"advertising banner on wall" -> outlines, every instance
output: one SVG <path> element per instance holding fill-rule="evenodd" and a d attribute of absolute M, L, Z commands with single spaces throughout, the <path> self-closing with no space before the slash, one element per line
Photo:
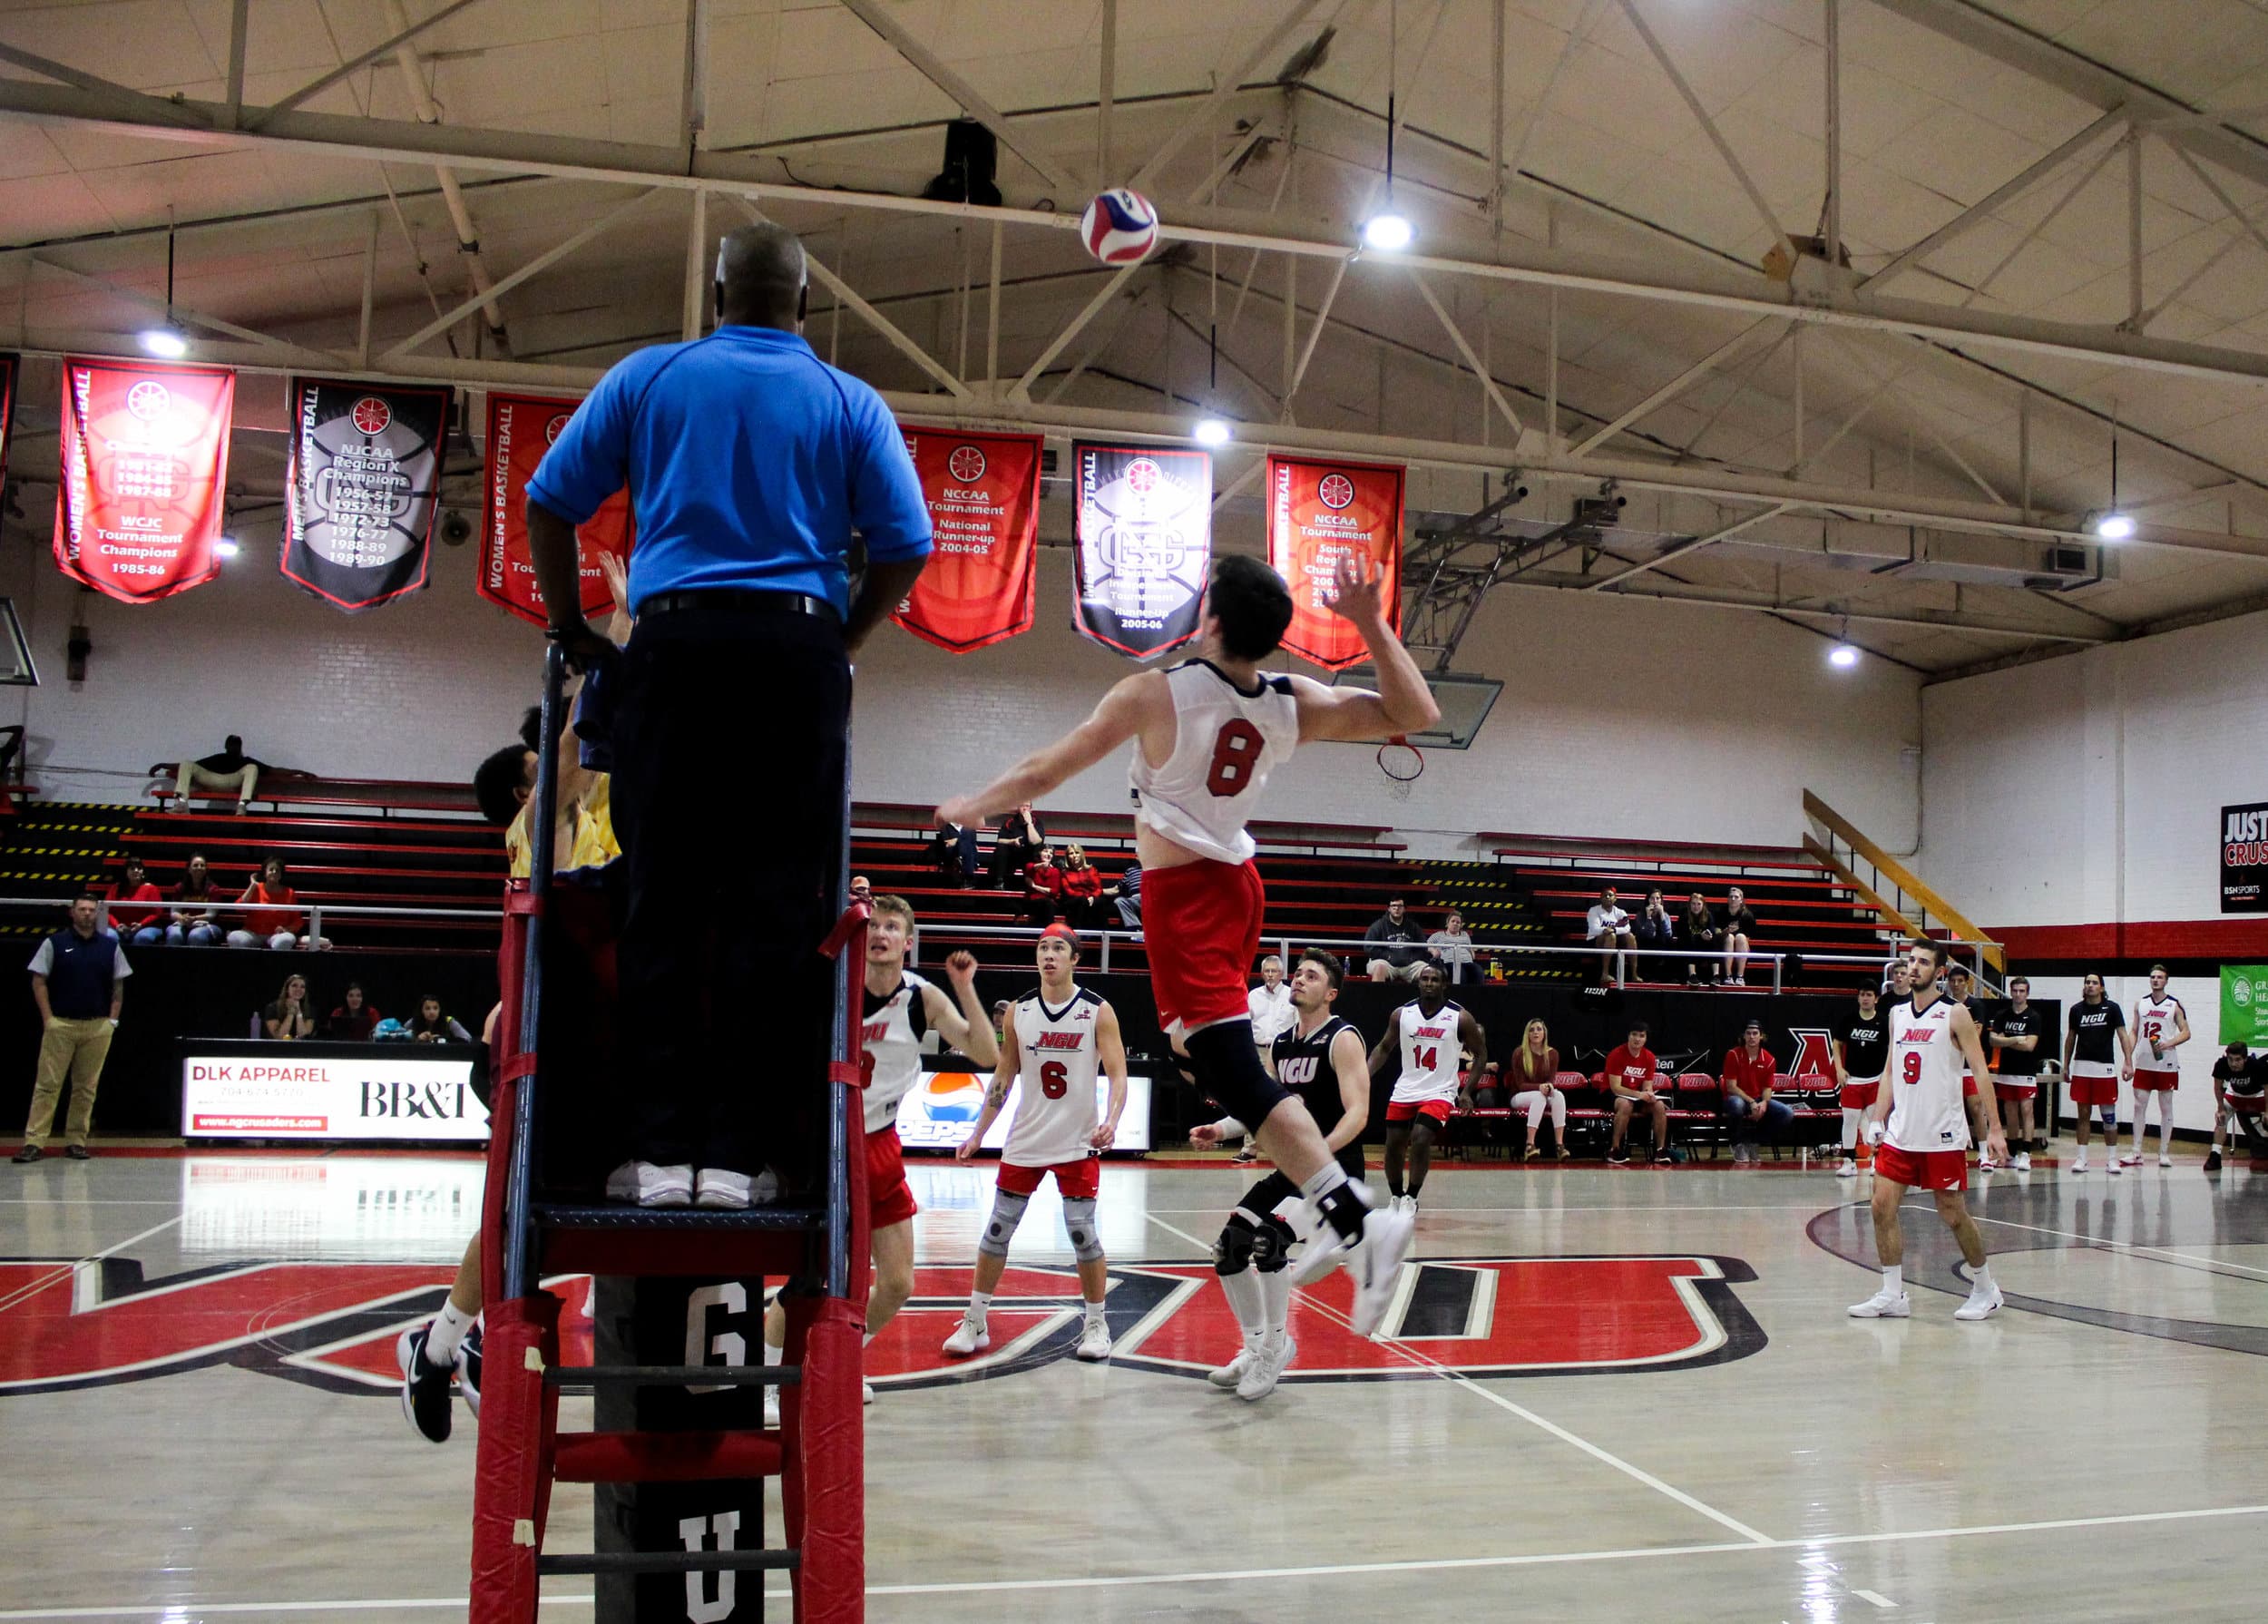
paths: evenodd
<path fill-rule="evenodd" d="M 985 1088 L 992 1078 L 961 1071 L 941 1070 L 925 1072 L 920 1083 L 901 1100 L 896 1122 L 902 1144 L 908 1150 L 953 1150 L 963 1142 L 982 1110 Z M 1141 1070 L 1129 1070 L 1126 1101 L 1113 1145 L 1119 1150 L 1151 1150 L 1151 1097 L 1154 1080 Z M 1021 1093 L 1021 1081 L 1012 1085 L 1009 1098 L 982 1140 L 981 1149 L 998 1150 L 1004 1147 Z M 1096 1081 L 1098 1120 L 1107 1118 L 1110 1080 L 1098 1074 Z"/>
<path fill-rule="evenodd" d="M 425 585 L 450 395 L 448 388 L 364 385 L 296 378 L 291 386 L 292 431 L 280 570 L 289 579 L 343 609 L 357 611 Z"/>
<path fill-rule="evenodd" d="M 952 652 L 966 652 L 1020 635 L 1033 625 L 1042 439 L 1033 435 L 994 435 L 911 428 L 904 432 L 934 524 L 934 550 L 923 576 L 893 617 L 914 635 Z"/>
<path fill-rule="evenodd" d="M 1077 514 L 1075 626 L 1086 637 L 1136 659 L 1149 658 L 1183 644 L 1196 634 L 1210 563 L 1211 458 L 1205 451 L 1078 444 L 1074 447 Z"/>
<path fill-rule="evenodd" d="M 1365 660 L 1369 654 L 1356 629 L 1330 611 L 1333 576 L 1343 559 L 1365 557 L 1380 568 L 1387 623 L 1399 631 L 1401 540 L 1404 469 L 1398 465 L 1315 461 L 1271 455 L 1267 459 L 1268 561 L 1291 587 L 1295 611 L 1283 642 L 1286 649 L 1320 667 L 1336 670 Z"/>
<path fill-rule="evenodd" d="M 2268 801 L 2223 807 L 2221 824 L 2221 912 L 2225 913 L 2268 913 Z"/>
<path fill-rule="evenodd" d="M 298 1052 L 298 1046 L 272 1045 L 273 1052 L 247 1053 L 251 1044 L 216 1043 L 209 1050 L 187 1042 L 181 1051 L 183 1137 L 367 1141 L 486 1140 L 489 1116 L 471 1087 L 471 1061 L 461 1050 L 454 1057 L 419 1056 L 372 1043 L 353 1054 Z"/>
<path fill-rule="evenodd" d="M 235 377 L 225 369 L 70 358 L 63 364 L 62 468 L 53 545 L 58 567 L 73 581 L 126 602 L 152 602 L 209 582 L 219 571 L 212 546 L 220 533 Z"/>
<path fill-rule="evenodd" d="M 545 624 L 547 617 L 529 553 L 524 514 L 526 484 L 580 403 L 577 399 L 511 395 L 492 391 L 487 395 L 486 512 L 476 584 L 480 595 L 537 625 Z M 632 541 L 632 523 L 627 489 L 608 499 L 577 532 L 584 612 L 594 618 L 611 608 L 611 598 L 596 558 L 604 551 L 627 560 Z"/>
<path fill-rule="evenodd" d="M 2240 1041 L 2255 1050 L 2268 1048 L 2268 964 L 2241 964 L 2222 966 L 2222 1003 L 2218 1042 L 2224 1045 Z"/>

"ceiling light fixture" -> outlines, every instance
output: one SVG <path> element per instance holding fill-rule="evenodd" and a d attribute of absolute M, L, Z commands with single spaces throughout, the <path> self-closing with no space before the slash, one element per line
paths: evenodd
<path fill-rule="evenodd" d="M 1389 90 L 1387 109 L 1383 202 L 1382 208 L 1364 223 L 1361 235 L 1365 247 L 1383 252 L 1397 252 L 1409 248 L 1414 237 L 1414 229 L 1410 220 L 1396 210 L 1393 200 L 1394 151 L 1397 119 L 1398 59 L 1398 2 L 1389 7 Z"/>
<path fill-rule="evenodd" d="M 1848 641 L 1848 616 L 1843 619 L 1838 638 L 1829 650 L 1827 657 L 1829 664 L 1838 669 L 1848 669 L 1855 667 L 1859 661 L 1860 650 Z"/>
<path fill-rule="evenodd" d="M 174 318 L 173 309 L 175 270 L 175 247 L 174 228 L 169 212 L 167 248 L 166 313 L 162 324 L 144 329 L 138 334 L 138 341 L 146 353 L 165 359 L 178 359 L 188 354 L 189 345 L 187 337 Z"/>
<path fill-rule="evenodd" d="M 1197 422 L 1192 431 L 1192 436 L 1198 444 L 1210 447 L 1225 445 L 1233 438 L 1233 429 L 1229 423 L 1217 416 L 1207 416 Z"/>
<path fill-rule="evenodd" d="M 237 557 L 240 552 L 240 543 L 231 535 L 223 534 L 215 541 L 213 547 L 214 556 L 224 559 L 231 559 Z"/>
<path fill-rule="evenodd" d="M 2133 517 L 2120 509 L 2118 498 L 2119 476 L 2118 457 L 2119 446 L 2116 415 L 2116 407 L 2114 402 L 2113 412 L 2110 475 L 2110 498 L 2108 509 L 2095 516 L 2090 526 L 2092 532 L 2098 539 L 2108 542 L 2121 542 L 2131 538 L 2136 533 L 2136 523 Z"/>

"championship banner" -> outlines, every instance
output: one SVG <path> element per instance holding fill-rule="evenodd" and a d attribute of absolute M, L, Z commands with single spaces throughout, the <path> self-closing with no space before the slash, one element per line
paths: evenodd
<path fill-rule="evenodd" d="M 280 572 L 310 592 L 349 611 L 368 608 L 425 585 L 450 395 L 446 387 L 375 386 L 326 380 L 294 379 L 291 387 L 292 429 Z"/>
<path fill-rule="evenodd" d="M 487 510 L 476 587 L 480 595 L 539 627 L 548 620 L 529 553 L 524 511 L 527 483 L 580 403 L 577 399 L 510 395 L 491 391 L 487 397 L 486 481 Z M 584 613 L 594 618 L 611 608 L 611 598 L 595 557 L 600 551 L 628 560 L 633 530 L 627 488 L 610 497 L 577 532 Z"/>
<path fill-rule="evenodd" d="M 227 369 L 71 358 L 63 367 L 62 472 L 53 548 L 60 570 L 72 580 L 124 602 L 150 602 L 203 583 L 219 572 L 212 545 L 220 533 L 234 378 Z"/>
<path fill-rule="evenodd" d="M 1370 655 L 1358 631 L 1329 609 L 1334 574 L 1341 560 L 1359 554 L 1372 560 L 1382 571 L 1382 597 L 1388 626 L 1399 632 L 1401 541 L 1404 469 L 1397 465 L 1294 459 L 1271 454 L 1267 459 L 1268 561 L 1290 585 L 1295 611 L 1282 643 L 1286 650 L 1320 667 L 1335 670 L 1364 661 Z"/>
<path fill-rule="evenodd" d="M 933 522 L 935 546 L 928 566 L 892 618 L 917 637 L 956 654 L 980 649 L 1030 631 L 1034 621 L 1037 531 L 1042 443 L 1039 436 L 907 429 L 904 434 Z"/>
<path fill-rule="evenodd" d="M 0 478 L 4 478 L 12 437 L 13 406 L 21 360 L 20 356 L 11 353 L 0 354 Z"/>
<path fill-rule="evenodd" d="M 1080 444 L 1074 445 L 1078 500 L 1075 624 L 1085 636 L 1133 658 L 1147 659 L 1172 649 L 1196 636 L 1210 563 L 1211 458 L 1201 450 L 1123 447 Z"/>
<path fill-rule="evenodd" d="M 2222 968 L 2222 1004 L 2217 1043 L 2222 1046 L 2240 1041 L 2255 1051 L 2268 1046 L 2268 964 L 2224 964 Z"/>
<path fill-rule="evenodd" d="M 2220 855 L 2221 913 L 2268 913 L 2268 802 L 2225 807 L 2222 808 Z"/>

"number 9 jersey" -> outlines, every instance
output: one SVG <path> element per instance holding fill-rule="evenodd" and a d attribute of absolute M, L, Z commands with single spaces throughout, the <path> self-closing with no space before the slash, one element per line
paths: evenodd
<path fill-rule="evenodd" d="M 1152 767 L 1137 738 L 1129 767 L 1138 820 L 1167 838 L 1203 856 L 1233 865 L 1249 861 L 1256 846 L 1246 827 L 1271 770 L 1291 756 L 1299 739 L 1297 706 L 1289 678 L 1262 673 L 1256 691 L 1241 690 L 1210 661 L 1192 659 L 1166 671 L 1176 711 L 1177 730 L 1174 749 L 1166 764 Z"/>
<path fill-rule="evenodd" d="M 1097 1023 L 1104 1003 L 1094 992 L 1075 987 L 1067 1003 L 1051 1008 L 1042 992 L 1035 988 L 1013 1006 L 1012 1020 L 1019 1052 L 1018 1101 L 1001 1157 L 1005 1165 L 1044 1169 L 1076 1162 L 1095 1154 L 1090 1140 L 1099 1122 Z"/>

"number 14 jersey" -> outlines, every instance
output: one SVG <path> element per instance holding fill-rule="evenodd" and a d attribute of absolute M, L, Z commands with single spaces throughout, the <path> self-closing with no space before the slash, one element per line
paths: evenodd
<path fill-rule="evenodd" d="M 1002 1151 L 1002 1161 L 1017 1167 L 1043 1168 L 1078 1161 L 1094 1153 L 1089 1140 L 1098 1124 L 1098 1053 L 1096 1026 L 1104 1003 L 1094 992 L 1075 987 L 1068 1003 L 1051 1007 L 1037 988 L 1015 1003 L 1012 1017 L 1021 1059 L 1018 1104 Z"/>
<path fill-rule="evenodd" d="M 1167 762 L 1155 768 L 1147 761 L 1139 738 L 1133 742 L 1129 771 L 1138 821 L 1199 856 L 1231 865 L 1247 862 L 1256 847 L 1246 827 L 1270 772 L 1296 748 L 1299 731 L 1296 700 L 1288 677 L 1260 673 L 1256 690 L 1239 689 L 1213 663 L 1200 659 L 1182 662 L 1165 672 L 1176 709 L 1175 748 Z"/>

